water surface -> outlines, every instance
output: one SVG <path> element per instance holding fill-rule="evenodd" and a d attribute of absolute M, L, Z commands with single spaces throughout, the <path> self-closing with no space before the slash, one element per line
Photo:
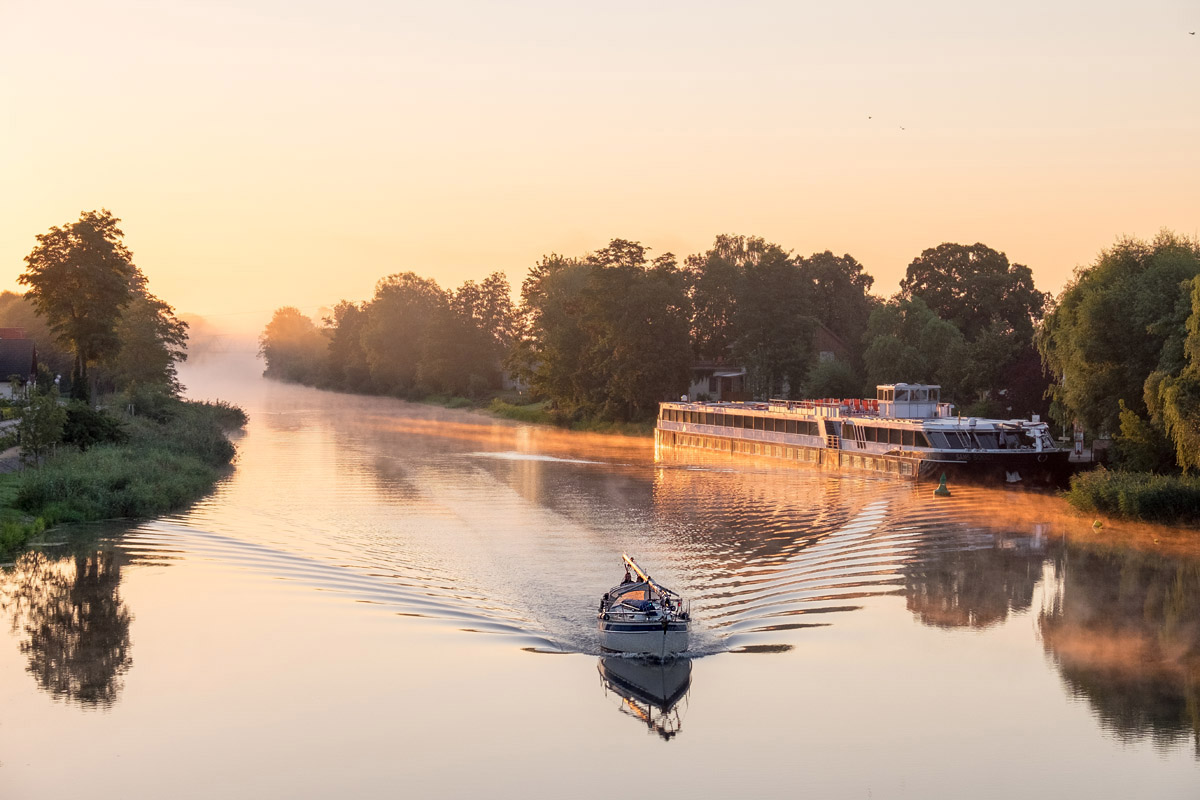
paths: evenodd
<path fill-rule="evenodd" d="M 59 533 L 0 573 L 0 797 L 178 797 L 607 796 L 624 788 L 692 796 L 853 797 L 1200 796 L 1200 563 L 1183 533 L 1165 530 L 1095 531 L 1053 499 L 1010 491 L 956 488 L 952 498 L 934 501 L 927 486 L 698 453 L 657 453 L 647 440 L 566 433 L 386 399 L 352 397 L 263 381 L 252 361 L 191 364 L 183 376 L 193 396 L 235 400 L 251 413 L 235 468 L 212 494 L 178 517 Z M 597 649 L 593 613 L 599 595 L 620 577 L 622 550 L 694 602 L 693 658 L 661 666 L 608 656 Z"/>

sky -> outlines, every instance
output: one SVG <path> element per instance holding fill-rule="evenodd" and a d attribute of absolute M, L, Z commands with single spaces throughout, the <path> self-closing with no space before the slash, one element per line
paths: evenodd
<path fill-rule="evenodd" d="M 941 242 L 984 243 L 1032 269 L 1038 289 L 1058 293 L 1072 274 L 1124 235 L 1150 239 L 1163 227 L 1192 237 L 1200 226 L 1200 34 L 1199 2 L 790 2 L 401 2 L 288 0 L 54 2 L 0 1 L 0 289 L 13 289 L 37 235 L 99 207 L 113 211 L 153 292 L 177 309 L 239 333 L 259 332 L 277 306 L 293 305 L 312 315 L 342 299 L 367 300 L 378 278 L 409 269 L 451 288 L 502 270 L 515 287 L 544 254 L 582 255 L 620 237 L 681 257 L 704 250 L 722 233 L 761 236 L 801 255 L 827 250 L 854 255 L 876 279 L 875 293 L 892 295 L 912 258 Z"/>

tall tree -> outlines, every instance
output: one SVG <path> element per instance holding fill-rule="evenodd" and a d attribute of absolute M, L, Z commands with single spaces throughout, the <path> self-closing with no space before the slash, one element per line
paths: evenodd
<path fill-rule="evenodd" d="M 859 367 L 861 360 L 861 343 L 871 313 L 879 301 L 869 293 L 875 279 L 865 272 L 861 264 L 848 253 L 837 257 L 829 250 L 801 259 L 796 259 L 810 307 L 815 317 L 850 347 L 852 364 Z"/>
<path fill-rule="evenodd" d="M 645 249 L 637 242 L 615 239 L 607 247 L 580 260 L 549 256 L 531 270 L 522 288 L 522 334 L 516 343 L 523 375 L 538 395 L 547 398 L 562 415 L 587 414 L 613 420 L 631 420 L 649 417 L 657 408 L 657 403 L 686 389 L 690 360 L 688 286 L 670 253 L 648 262 Z"/>
<path fill-rule="evenodd" d="M 368 391 L 372 385 L 370 368 L 362 342 L 362 336 L 367 320 L 365 308 L 352 302 L 343 300 L 334 307 L 332 315 L 324 320 L 329 341 L 326 380 L 333 387 L 351 391 Z"/>
<path fill-rule="evenodd" d="M 328 340 L 310 318 L 293 307 L 281 307 L 275 311 L 272 318 L 260 336 L 260 354 L 264 356 L 267 366 L 264 375 L 282 380 L 304 383 L 315 383 L 324 368 L 328 350 Z"/>
<path fill-rule="evenodd" d="M 423 278 L 410 271 L 385 277 L 377 283 L 375 295 L 366 308 L 367 320 L 362 333 L 362 343 L 375 385 L 379 390 L 402 396 L 410 396 L 418 393 L 418 371 L 424 345 L 424 338 L 430 321 L 448 305 L 448 295 L 432 280 Z"/>
<path fill-rule="evenodd" d="M 146 386 L 156 387 L 176 396 L 181 389 L 177 376 L 177 363 L 186 360 L 187 324 L 176 317 L 173 308 L 143 289 L 137 292 L 123 311 L 115 329 L 120 347 L 105 363 L 116 387 L 130 392 Z"/>
<path fill-rule="evenodd" d="M 1052 414 L 1065 425 L 1077 421 L 1094 433 L 1116 433 L 1120 428 L 1121 403 L 1140 418 L 1149 419 L 1145 388 L 1148 376 L 1157 371 L 1176 375 L 1184 363 L 1185 323 L 1191 311 L 1185 283 L 1200 275 L 1200 243 L 1163 231 L 1151 243 L 1129 238 L 1102 252 L 1093 264 L 1079 269 L 1053 305 L 1038 333 L 1038 345 L 1045 365 L 1056 380 L 1052 386 Z"/>
<path fill-rule="evenodd" d="M 865 339 L 867 346 L 864 357 L 868 380 L 874 385 L 901 382 L 920 382 L 941 384 L 947 391 L 943 394 L 949 399 L 964 400 L 955 393 L 961 381 L 966 357 L 967 345 L 961 332 L 952 324 L 938 317 L 919 297 L 908 299 L 897 299 L 885 304 L 872 313 Z"/>
<path fill-rule="evenodd" d="M 1170 437 L 1175 449 L 1176 462 L 1186 474 L 1189 470 L 1200 470 L 1200 277 L 1190 280 L 1191 313 L 1186 323 L 1186 338 L 1184 344 L 1185 364 L 1176 376 L 1160 370 L 1147 377 L 1145 393 L 1151 413 L 1161 417 L 1165 431 Z"/>
<path fill-rule="evenodd" d="M 707 360 L 733 359 L 747 368 L 747 385 L 755 395 L 762 397 L 781 395 L 786 387 L 792 394 L 799 391 L 812 362 L 812 337 L 819 320 L 816 315 L 823 289 L 835 295 L 833 273 L 849 266 L 847 261 L 819 256 L 809 269 L 803 259 L 793 259 L 782 248 L 759 237 L 718 235 L 712 248 L 702 254 L 690 256 L 686 261 L 691 285 L 692 335 L 696 357 Z M 850 277 L 851 268 L 845 275 L 848 284 L 865 276 Z"/>
<path fill-rule="evenodd" d="M 1005 320 L 1020 337 L 1031 338 L 1035 322 L 1042 318 L 1047 296 L 1035 288 L 1031 270 L 1022 264 L 1010 264 L 1006 255 L 982 244 L 966 245 L 946 243 L 924 251 L 911 262 L 900 285 L 902 298 L 919 296 L 936 315 L 955 324 L 970 342 L 997 319 Z"/>
<path fill-rule="evenodd" d="M 959 328 L 968 346 L 967 362 L 955 388 L 960 402 L 974 402 L 974 413 L 994 415 L 1040 413 L 1047 409 L 1042 397 L 1050 383 L 1029 368 L 1036 360 L 1034 326 L 1043 318 L 1048 296 L 1036 289 L 1030 268 L 1009 261 L 1006 255 L 982 244 L 966 245 L 947 243 L 926 250 L 910 263 L 900 293 L 903 298 L 920 297 L 934 314 Z"/>
<path fill-rule="evenodd" d="M 86 400 L 89 394 L 88 365 L 118 350 L 120 343 L 115 329 L 124 308 L 133 298 L 138 273 L 132 262 L 132 254 L 122 241 L 123 233 L 117 226 L 120 221 L 107 210 L 82 212 L 79 220 L 37 236 L 37 244 L 25 260 L 27 268 L 16 280 L 28 288 L 27 296 L 46 319 L 54 335 L 75 352 L 71 393 L 78 399 Z"/>

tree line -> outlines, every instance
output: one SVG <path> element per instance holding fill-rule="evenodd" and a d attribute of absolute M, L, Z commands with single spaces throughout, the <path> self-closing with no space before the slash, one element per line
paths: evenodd
<path fill-rule="evenodd" d="M 431 395 L 492 396 L 509 380 L 561 418 L 633 421 L 651 418 L 659 402 L 682 394 L 696 364 L 745 367 L 747 389 L 756 398 L 873 395 L 875 384 L 901 382 L 936 382 L 965 415 L 1007 418 L 1043 414 L 1066 427 L 1078 424 L 1094 435 L 1113 435 L 1121 464 L 1156 470 L 1197 467 L 1200 457 L 1200 245 L 1165 231 L 1150 243 L 1126 238 L 1082 268 L 1057 299 L 1037 289 L 1030 268 L 983 244 L 946 243 L 924 250 L 909 263 L 898 293 L 887 299 L 870 294 L 874 280 L 853 256 L 826 251 L 802 257 L 759 237 L 720 235 L 709 250 L 679 260 L 671 252 L 655 256 L 640 243 L 617 238 L 593 254 L 545 256 L 527 272 L 515 306 L 502 273 L 449 292 L 410 272 L 381 279 L 371 301 L 341 303 L 319 325 L 293 308 L 279 309 L 259 340 L 269 376 L 336 389 L 416 398 Z M 841 343 L 835 360 L 822 359 L 817 341 Z"/>
<path fill-rule="evenodd" d="M 912 262 L 898 296 L 884 301 L 870 293 L 874 280 L 853 256 L 828 251 L 801 257 L 759 237 L 721 235 L 706 252 L 679 259 L 669 252 L 653 257 L 642 244 L 617 238 L 600 250 L 580 256 L 548 255 L 532 267 L 521 286 L 519 305 L 512 304 L 507 279 L 497 272 L 479 285 L 469 282 L 451 292 L 411 272 L 388 276 L 379 282 L 373 298 L 363 303 L 343 301 L 319 324 L 290 306 L 277 310 L 259 340 L 269 376 L 336 389 L 417 397 L 435 394 L 489 395 L 502 387 L 506 375 L 561 416 L 626 421 L 651 417 L 660 401 L 686 392 L 693 364 L 701 363 L 745 366 L 748 390 L 759 398 L 873 394 L 876 382 L 940 381 L 949 397 L 983 411 L 1019 415 L 1040 409 L 1045 388 L 1032 335 L 1047 299 L 1034 288 L 1030 269 L 985 246 L 946 244 L 927 250 Z M 818 333 L 841 344 L 838 359 L 823 362 L 815 348 Z"/>

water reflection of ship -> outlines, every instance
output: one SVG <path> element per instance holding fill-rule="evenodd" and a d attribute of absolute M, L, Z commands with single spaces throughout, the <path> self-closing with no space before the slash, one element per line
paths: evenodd
<path fill-rule="evenodd" d="M 599 659 L 598 668 L 606 694 L 610 692 L 619 700 L 621 712 L 642 722 L 649 730 L 667 741 L 678 734 L 682 726 L 680 702 L 685 700 L 690 689 L 692 664 L 690 659 L 676 659 L 664 662 L 655 662 L 619 657 L 607 657 Z"/>

